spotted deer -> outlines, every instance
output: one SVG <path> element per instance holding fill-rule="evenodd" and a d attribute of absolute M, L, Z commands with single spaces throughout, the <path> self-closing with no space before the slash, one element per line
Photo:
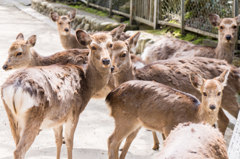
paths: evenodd
<path fill-rule="evenodd" d="M 225 59 L 229 63 L 231 63 L 233 59 L 233 54 L 238 34 L 238 27 L 240 23 L 240 15 L 234 18 L 225 18 L 221 19 L 218 15 L 214 14 L 209 15 L 209 19 L 212 25 L 218 27 L 218 43 L 216 48 L 209 47 L 203 46 L 195 45 L 189 42 L 165 36 L 161 36 L 156 43 L 153 44 L 146 47 L 142 55 L 142 59 L 148 64 L 154 61 L 182 57 L 187 57 L 189 58 L 197 56 L 200 57 L 204 57 L 220 59 Z"/>
<path fill-rule="evenodd" d="M 168 137 L 164 143 L 164 145 L 160 153 L 155 156 L 154 155 L 154 159 L 178 159 L 182 158 L 187 159 L 201 158 L 201 159 L 205 158 L 224 159 L 228 159 L 226 144 L 222 134 L 216 129 L 211 126 L 207 124 L 206 124 L 205 124 L 183 123 L 185 124 L 180 124 L 172 131 L 171 132 Z"/>
<path fill-rule="evenodd" d="M 240 92 L 239 77 L 240 70 L 233 66 L 222 60 L 200 57 L 195 57 L 191 59 L 186 58 L 178 59 L 173 59 L 158 61 L 139 69 L 134 69 L 131 63 L 131 60 L 127 43 L 119 41 L 113 43 L 112 58 L 112 62 L 114 69 L 113 74 L 115 85 L 118 86 L 122 83 L 131 80 L 138 79 L 136 80 L 155 81 L 170 86 L 177 89 L 194 95 L 199 99 L 201 98 L 201 94 L 197 90 L 193 88 L 189 79 L 188 74 L 196 72 L 200 74 L 205 78 L 211 79 L 217 76 L 227 68 L 231 68 L 230 76 L 229 77 L 227 86 L 224 90 L 223 95 L 222 107 L 226 110 L 236 118 L 240 109 L 239 108 L 237 97 L 238 92 Z M 219 114 L 218 127 L 223 134 L 225 131 L 229 122 L 228 118 L 227 118 L 222 109 L 220 109 Z M 154 150 L 159 148 L 159 142 L 155 133 L 153 133 L 154 139 Z M 135 37 L 136 36 L 140 33 L 136 33 Z M 134 38 L 131 39 L 134 41 Z"/>
<path fill-rule="evenodd" d="M 53 64 L 65 64 L 69 63 L 78 65 L 82 65 L 87 63 L 87 58 L 89 51 L 88 49 L 71 49 L 60 52 L 58 52 L 52 55 L 48 56 L 42 56 L 35 51 L 33 47 L 35 46 L 37 40 L 36 35 L 34 35 L 30 36 L 27 40 L 24 40 L 24 37 L 22 33 L 19 33 L 16 38 L 16 41 L 13 42 L 10 47 L 8 51 L 8 57 L 6 61 L 2 67 L 5 71 L 22 68 L 26 67 L 39 66 L 45 66 Z"/>
<path fill-rule="evenodd" d="M 229 70 L 225 70 L 220 76 L 212 79 L 205 79 L 198 75 L 194 74 L 189 75 L 192 84 L 202 95 L 202 103 L 194 96 L 180 91 L 165 85 L 152 81 L 147 81 L 133 80 L 124 83 L 109 93 L 106 98 L 106 102 L 110 110 L 110 115 L 114 118 L 115 124 L 115 130 L 108 140 L 108 151 L 109 159 L 118 159 L 118 149 L 123 139 L 126 138 L 126 142 L 119 159 L 124 159 L 131 143 L 133 141 L 141 127 L 145 127 L 151 130 L 162 132 L 166 138 L 172 129 L 180 123 L 188 122 L 192 122 L 196 123 L 205 122 L 213 125 L 217 120 L 218 112 L 221 106 L 222 92 L 227 83 L 227 81 Z"/>
<path fill-rule="evenodd" d="M 85 43 L 89 49 L 89 58 L 86 70 L 84 72 L 81 66 L 69 64 L 65 65 L 56 65 L 32 67 L 20 70 L 9 77 L 2 86 L 1 93 L 4 106 L 8 116 L 13 137 L 16 144 L 16 148 L 14 152 L 14 159 L 23 159 L 27 151 L 33 142 L 35 138 L 41 129 L 49 128 L 53 128 L 55 135 L 57 150 L 57 159 L 59 159 L 62 143 L 62 128 L 65 124 L 65 139 L 68 155 L 68 159 L 72 159 L 72 153 L 74 133 L 79 119 L 79 115 L 85 108 L 91 97 L 105 86 L 109 80 L 111 72 L 111 64 L 110 53 L 112 46 L 112 38 L 116 35 L 111 33 L 105 33 L 101 32 L 90 35 L 82 30 L 76 30 L 76 36 L 80 43 Z"/>

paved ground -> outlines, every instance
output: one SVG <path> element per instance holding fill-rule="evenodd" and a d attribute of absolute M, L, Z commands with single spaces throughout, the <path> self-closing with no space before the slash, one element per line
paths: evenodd
<path fill-rule="evenodd" d="M 55 52 L 62 50 L 56 28 L 54 23 L 50 21 L 47 17 L 43 16 L 32 10 L 29 7 L 19 6 L 21 9 L 31 14 L 30 15 L 18 9 L 8 0 L 0 0 L 0 58 L 0 66 L 2 66 L 7 56 L 7 51 L 12 42 L 15 40 L 17 34 L 21 32 L 25 35 L 26 38 L 33 34 L 37 34 L 37 42 L 35 48 L 41 55 L 49 55 Z M 73 154 L 74 158 L 95 159 L 107 159 L 107 139 L 113 130 L 114 126 L 113 119 L 107 114 L 109 113 L 103 100 L 91 100 L 84 112 L 81 114 L 78 126 L 75 135 Z M 44 130 L 39 135 L 31 147 L 27 154 L 27 158 L 32 159 L 50 159 L 55 158 L 56 153 L 55 148 L 54 136 L 52 130 Z M 130 148 L 127 158 L 130 159 L 145 159 L 157 153 L 151 149 L 152 145 L 152 139 L 151 132 L 144 129 L 142 129 Z M 1 101 L 0 102 L 0 159 L 10 159 L 15 148 L 14 142 L 12 138 L 6 114 Z M 14 73 L 14 71 L 6 72 L 0 69 L 0 86 L 10 74 Z M 66 147 L 63 145 L 61 158 L 67 158 Z M 227 141 L 229 141 L 232 132 L 229 128 L 226 137 Z"/>
<path fill-rule="evenodd" d="M 62 50 L 56 28 L 50 26 L 51 21 L 46 21 L 46 17 L 39 17 L 37 19 L 19 10 L 6 0 L 0 0 L 0 56 L 0 66 L 2 66 L 7 56 L 7 51 L 10 45 L 15 39 L 17 34 L 21 32 L 25 35 L 26 38 L 33 34 L 37 34 L 37 42 L 35 48 L 41 55 L 49 55 L 52 53 Z M 113 119 L 108 115 L 109 113 L 103 100 L 91 100 L 85 111 L 81 114 L 78 126 L 75 135 L 73 155 L 75 159 L 79 158 L 88 159 L 107 159 L 107 139 L 113 130 L 114 126 Z M 56 155 L 54 137 L 52 130 L 44 130 L 37 137 L 27 154 L 27 158 L 32 159 L 53 159 Z M 12 154 L 15 148 L 14 142 L 12 138 L 6 114 L 1 101 L 0 102 L 0 159 L 13 159 Z M 152 144 L 152 137 L 150 132 L 143 129 L 138 136 L 131 147 L 127 158 L 132 159 L 138 158 L 141 159 L 146 159 L 153 155 L 155 152 L 151 150 Z M 14 71 L 6 72 L 0 69 L 0 86 L 10 74 L 14 73 Z M 66 147 L 63 145 L 61 158 L 67 158 Z M 39 15 L 26 8 L 33 13 L 34 16 Z"/>

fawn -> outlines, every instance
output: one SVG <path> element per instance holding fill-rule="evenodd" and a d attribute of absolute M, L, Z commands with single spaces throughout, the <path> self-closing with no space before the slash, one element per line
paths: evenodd
<path fill-rule="evenodd" d="M 209 19 L 212 25 L 218 27 L 218 44 L 216 48 L 195 45 L 189 42 L 165 36 L 161 36 L 157 42 L 153 44 L 146 47 L 142 55 L 142 58 L 146 63 L 150 63 L 157 60 L 161 60 L 165 59 L 183 57 L 192 57 L 196 56 L 214 58 L 220 59 L 224 59 L 229 63 L 231 63 L 233 59 L 233 53 L 235 48 L 235 44 L 237 39 L 238 31 L 238 27 L 240 23 L 240 15 L 234 18 L 225 18 L 221 19 L 218 15 L 214 14 L 210 14 L 212 15 L 209 15 Z"/>
<path fill-rule="evenodd" d="M 71 49 L 60 52 L 58 52 L 50 56 L 46 56 L 46 57 L 42 56 L 36 52 L 33 48 L 35 45 L 37 39 L 35 35 L 30 36 L 25 42 L 24 37 L 22 33 L 19 33 L 16 38 L 16 41 L 13 42 L 10 47 L 8 51 L 8 58 L 4 64 L 2 68 L 7 71 L 8 70 L 16 69 L 25 67 L 40 66 L 45 66 L 53 64 L 65 64 L 69 63 L 78 65 L 82 65 L 87 63 L 87 57 L 89 53 L 89 49 Z"/>
<path fill-rule="evenodd" d="M 85 43 L 89 49 L 89 58 L 86 70 L 84 72 L 81 66 L 69 64 L 65 65 L 56 65 L 32 67 L 21 70 L 10 76 L 2 86 L 2 90 L 1 91 L 3 103 L 8 116 L 13 137 L 16 144 L 16 149 L 14 152 L 14 159 L 23 159 L 27 151 L 33 142 L 35 138 L 41 129 L 49 128 L 53 128 L 55 135 L 57 150 L 57 159 L 59 159 L 62 143 L 62 131 L 63 123 L 65 126 L 65 139 L 68 155 L 68 159 L 72 159 L 72 153 L 74 132 L 78 122 L 79 115 L 85 108 L 91 97 L 105 86 L 109 80 L 111 72 L 111 66 L 110 53 L 112 46 L 112 38 L 116 35 L 111 33 L 105 33 L 101 32 L 90 35 L 82 30 L 76 31 L 76 36 L 80 43 Z"/>
<path fill-rule="evenodd" d="M 171 130 L 180 123 L 191 121 L 195 123 L 205 122 L 213 125 L 217 120 L 218 112 L 221 106 L 222 92 L 227 83 L 227 81 L 229 70 L 225 70 L 221 75 L 213 79 L 205 79 L 198 75 L 191 74 L 190 77 L 192 85 L 202 93 L 202 102 L 200 103 L 198 99 L 192 95 L 180 91 L 159 83 L 151 81 L 144 81 L 136 80 L 125 82 L 109 93 L 106 98 L 106 102 L 110 110 L 110 115 L 115 119 L 115 130 L 108 140 L 108 147 L 109 159 L 118 159 L 118 150 L 121 143 L 124 138 L 127 138 L 122 152 L 119 159 L 124 159 L 131 143 L 136 136 L 141 127 L 143 126 L 149 129 L 161 132 L 167 137 Z"/>
<path fill-rule="evenodd" d="M 207 124 L 203 124 L 183 123 L 185 124 L 180 124 L 172 131 L 171 132 L 168 137 L 164 143 L 164 146 L 161 151 L 159 155 L 155 155 L 157 156 L 153 159 L 178 159 L 182 158 L 187 159 L 201 158 L 201 159 L 205 158 L 224 159 L 228 159 L 226 144 L 222 134 L 216 129 L 211 126 Z"/>
<path fill-rule="evenodd" d="M 76 10 L 75 10 L 68 12 L 68 14 L 67 15 L 59 16 L 57 12 L 51 12 L 50 15 L 51 19 L 55 22 L 57 23 L 58 31 L 60 36 L 60 40 L 62 45 L 64 49 L 69 49 L 78 48 L 82 49 L 87 47 L 86 46 L 79 43 L 75 36 L 71 32 L 71 23 L 75 17 L 76 15 Z"/>

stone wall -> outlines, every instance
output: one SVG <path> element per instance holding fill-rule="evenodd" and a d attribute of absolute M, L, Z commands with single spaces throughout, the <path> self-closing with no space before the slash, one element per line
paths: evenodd
<path fill-rule="evenodd" d="M 83 29 L 87 31 L 107 31 L 111 30 L 119 25 L 120 24 L 116 21 L 112 19 L 105 17 L 103 17 L 86 12 L 81 10 L 77 10 L 76 18 L 74 20 L 72 24 L 72 28 L 75 29 Z M 52 3 L 42 0 L 32 0 L 32 8 L 44 15 L 49 16 L 50 12 L 56 12 L 60 15 L 66 15 L 68 11 L 75 9 L 69 6 L 57 3 Z"/>

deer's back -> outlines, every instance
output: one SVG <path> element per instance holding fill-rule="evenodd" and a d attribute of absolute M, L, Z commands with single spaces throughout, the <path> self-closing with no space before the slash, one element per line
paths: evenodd
<path fill-rule="evenodd" d="M 80 65 L 87 64 L 89 51 L 88 49 L 71 49 L 67 50 L 59 52 L 47 57 L 45 57 L 41 64 L 43 66 L 45 66 L 53 64 L 59 64 L 63 65 L 68 64 Z"/>
<path fill-rule="evenodd" d="M 198 158 L 206 158 L 223 159 L 227 159 L 227 151 L 225 142 L 223 137 L 221 133 L 215 128 L 209 125 L 200 124 L 184 123 L 185 124 L 180 124 L 172 131 L 164 143 L 164 146 L 161 151 L 159 155 L 156 155 L 155 159 L 170 159 L 189 158 L 193 159 Z"/>
<path fill-rule="evenodd" d="M 193 96 L 188 94 L 174 89 L 162 84 L 156 82 L 148 81 L 144 81 L 132 80 L 122 84 L 111 92 L 109 94 L 106 98 L 106 102 L 107 102 L 110 108 L 112 117 L 116 117 L 120 114 L 123 114 L 127 116 L 131 116 L 138 119 L 148 127 L 149 125 L 156 124 L 162 127 L 166 126 L 170 123 L 174 125 L 180 122 L 191 121 L 195 121 L 194 117 L 195 117 L 197 111 L 200 103 L 197 98 Z"/>
<path fill-rule="evenodd" d="M 214 58 L 215 57 L 215 53 L 214 48 L 202 46 L 195 45 L 189 42 L 188 42 L 174 38 L 165 36 L 161 36 L 158 40 L 158 41 L 153 44 L 146 47 L 142 56 L 145 62 L 150 63 L 159 60 L 163 60 L 173 58 L 186 57 L 190 58 L 195 56 L 204 57 Z"/>
<path fill-rule="evenodd" d="M 59 116 L 63 117 L 67 115 L 71 108 L 77 105 L 80 107 L 83 101 L 81 97 L 82 93 L 84 79 L 85 81 L 84 76 L 82 68 L 76 66 L 70 65 L 51 65 L 53 66 L 38 67 L 34 67 L 25 69 L 18 71 L 14 74 L 8 78 L 2 87 L 2 98 L 7 105 L 11 110 L 17 114 L 20 112 L 23 114 L 31 108 L 36 107 L 42 110 L 48 110 L 45 115 L 48 116 L 48 114 L 56 114 L 50 116 L 52 120 L 58 120 Z"/>
<path fill-rule="evenodd" d="M 175 59 L 158 61 L 136 70 L 136 78 L 140 80 L 146 80 L 151 81 L 151 80 L 168 85 L 169 86 L 177 89 L 194 95 L 199 99 L 201 98 L 201 94 L 191 84 L 189 77 L 190 73 L 195 73 L 200 74 L 203 78 L 207 79 L 211 79 L 216 77 L 220 75 L 223 71 L 230 67 L 231 69 L 227 85 L 223 92 L 224 97 L 223 104 L 229 104 L 228 97 L 235 96 L 235 94 L 239 88 L 238 83 L 239 75 L 239 71 L 236 67 L 229 65 L 226 61 L 222 60 L 214 59 L 199 57 L 196 57 L 188 59 L 190 58 Z"/>

